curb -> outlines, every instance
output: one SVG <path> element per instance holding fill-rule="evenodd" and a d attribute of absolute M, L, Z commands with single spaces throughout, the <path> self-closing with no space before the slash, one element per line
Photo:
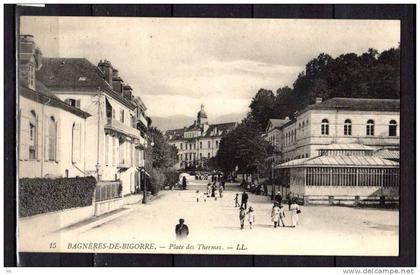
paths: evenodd
<path fill-rule="evenodd" d="M 65 233 L 79 234 L 89 230 L 97 226 L 99 226 L 103 224 L 113 220 L 129 213 L 133 211 L 133 209 L 129 208 L 123 208 L 123 210 L 119 211 L 116 213 L 103 218 L 98 218 L 98 219 L 84 225 L 82 225 L 78 227 L 66 230 L 65 229 Z"/>

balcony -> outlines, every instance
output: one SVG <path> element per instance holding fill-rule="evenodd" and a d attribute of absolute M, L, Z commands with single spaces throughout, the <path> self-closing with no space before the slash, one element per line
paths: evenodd
<path fill-rule="evenodd" d="M 107 122 L 104 127 L 109 130 L 114 131 L 129 137 L 137 139 L 140 139 L 140 133 L 138 129 L 131 127 L 115 119 L 109 118 L 107 118 Z"/>
<path fill-rule="evenodd" d="M 141 114 L 142 115 L 138 115 L 137 118 L 137 123 L 141 125 L 138 125 L 142 128 L 143 128 L 147 129 L 148 125 L 147 119 Z"/>

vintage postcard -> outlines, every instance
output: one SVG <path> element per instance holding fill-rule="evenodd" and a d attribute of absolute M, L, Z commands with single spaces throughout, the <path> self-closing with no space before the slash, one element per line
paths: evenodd
<path fill-rule="evenodd" d="M 145 18 L 20 16 L 17 33 L 18 95 L 18 252 L 56 252 L 287 255 L 343 255 L 398 256 L 399 247 L 400 121 L 400 21 L 394 20 L 215 19 L 195 18 Z"/>

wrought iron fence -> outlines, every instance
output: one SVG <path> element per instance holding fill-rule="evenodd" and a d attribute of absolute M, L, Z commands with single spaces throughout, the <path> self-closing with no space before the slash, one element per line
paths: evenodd
<path fill-rule="evenodd" d="M 102 201 L 118 198 L 122 197 L 122 185 L 120 181 L 111 181 L 109 182 L 99 182 L 96 187 L 95 194 L 95 202 Z"/>

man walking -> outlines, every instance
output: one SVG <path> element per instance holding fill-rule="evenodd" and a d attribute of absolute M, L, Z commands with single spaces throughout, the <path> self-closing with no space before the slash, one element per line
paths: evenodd
<path fill-rule="evenodd" d="M 245 191 L 243 191 L 241 199 L 241 208 L 244 208 L 245 210 L 247 209 L 248 195 Z"/>
<path fill-rule="evenodd" d="M 183 190 L 186 190 L 187 183 L 186 178 L 187 177 L 183 176 L 182 181 L 182 186 Z"/>
<path fill-rule="evenodd" d="M 275 202 L 277 202 L 279 206 L 280 204 L 281 206 L 282 201 L 282 198 L 280 190 L 279 193 L 278 191 L 274 198 Z"/>

